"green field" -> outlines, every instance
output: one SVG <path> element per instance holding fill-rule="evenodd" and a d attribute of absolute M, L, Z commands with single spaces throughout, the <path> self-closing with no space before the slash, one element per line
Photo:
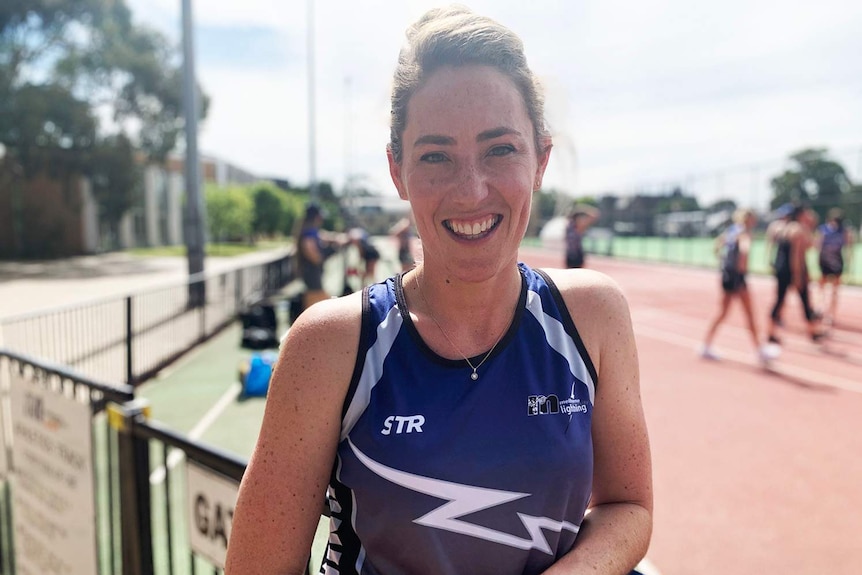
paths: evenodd
<path fill-rule="evenodd" d="M 707 237 L 685 238 L 646 237 L 595 237 L 587 236 L 584 241 L 585 249 L 590 253 L 622 258 L 714 268 L 719 264 L 713 249 L 714 239 Z M 753 244 L 749 264 L 750 273 L 761 274 L 770 273 L 765 250 L 765 242 L 762 237 L 757 237 Z M 862 285 L 862 245 L 853 251 L 853 261 L 845 263 L 844 283 Z M 819 279 L 819 269 L 816 251 L 812 249 L 807 255 L 811 279 L 815 280 Z M 529 238 L 524 241 L 525 245 L 541 246 L 538 238 Z"/>

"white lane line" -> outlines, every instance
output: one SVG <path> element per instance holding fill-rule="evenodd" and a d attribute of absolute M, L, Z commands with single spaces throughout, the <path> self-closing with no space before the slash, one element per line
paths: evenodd
<path fill-rule="evenodd" d="M 661 575 L 659 570 L 648 559 L 644 558 L 636 567 L 637 571 L 644 575 Z"/>
<path fill-rule="evenodd" d="M 227 407 L 232 402 L 236 399 L 242 390 L 241 384 L 235 381 L 226 391 L 212 408 L 203 417 L 188 434 L 188 438 L 192 440 L 198 440 L 203 434 L 215 421 Z M 168 468 L 173 469 L 184 457 L 184 452 L 178 449 L 171 449 L 168 458 Z M 151 473 L 150 482 L 154 486 L 164 481 L 166 472 L 165 467 L 161 465 Z"/>
<path fill-rule="evenodd" d="M 794 365 L 781 365 L 780 360 L 774 360 L 766 370 L 795 379 L 804 379 L 808 383 L 862 394 L 862 383 L 834 376 L 826 375 L 819 372 Z M 694 354 L 703 341 L 660 329 L 636 325 L 634 333 L 647 337 L 689 349 Z M 755 363 L 755 354 L 753 350 L 749 353 L 738 352 L 731 350 L 723 351 L 722 355 L 729 359 L 743 363 Z"/>

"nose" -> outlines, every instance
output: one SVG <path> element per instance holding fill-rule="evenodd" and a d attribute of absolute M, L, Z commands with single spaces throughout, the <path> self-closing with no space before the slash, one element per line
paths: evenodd
<path fill-rule="evenodd" d="M 487 178 L 481 167 L 471 162 L 460 165 L 459 171 L 454 192 L 454 199 L 459 202 L 466 205 L 475 205 L 487 197 L 489 192 Z"/>

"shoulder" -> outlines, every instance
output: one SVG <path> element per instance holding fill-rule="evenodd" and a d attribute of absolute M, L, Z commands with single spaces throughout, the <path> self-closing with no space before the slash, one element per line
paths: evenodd
<path fill-rule="evenodd" d="M 631 330 L 631 321 L 628 303 L 620 285 L 607 275 L 597 271 L 588 269 L 542 269 L 556 286 L 592 357 L 600 361 L 601 348 L 622 332 Z"/>
<path fill-rule="evenodd" d="M 325 300 L 313 305 L 302 313 L 287 333 L 282 343 L 273 383 L 274 391 L 281 387 L 290 389 L 299 388 L 317 395 L 321 398 L 338 399 L 346 394 L 356 358 L 362 322 L 362 291 L 342 297 Z"/>

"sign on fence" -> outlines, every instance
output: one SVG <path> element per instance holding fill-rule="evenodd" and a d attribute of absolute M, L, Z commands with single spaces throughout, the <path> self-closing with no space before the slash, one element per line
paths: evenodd
<path fill-rule="evenodd" d="M 189 537 L 191 549 L 196 553 L 206 558 L 219 568 L 224 568 L 227 547 L 238 490 L 238 483 L 188 459 L 187 464 L 188 513 Z"/>
<path fill-rule="evenodd" d="M 10 396 L 12 433 L 12 503 L 14 520 L 15 560 L 18 574 L 63 575 L 91 575 L 98 572 L 96 557 L 96 520 L 94 491 L 91 410 L 89 405 L 43 388 L 22 378 L 13 372 L 11 376 Z"/>

